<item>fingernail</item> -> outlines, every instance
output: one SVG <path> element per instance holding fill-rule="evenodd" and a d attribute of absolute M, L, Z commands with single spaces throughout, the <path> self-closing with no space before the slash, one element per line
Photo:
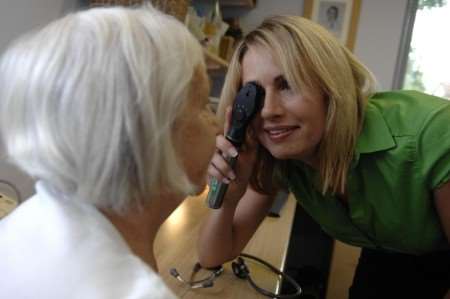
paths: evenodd
<path fill-rule="evenodd" d="M 233 158 L 238 156 L 238 151 L 237 153 L 236 149 L 232 148 L 228 151 L 228 153 L 232 158 L 233 156 Z"/>
<path fill-rule="evenodd" d="M 230 180 L 226 178 L 225 178 L 221 181 L 226 184 L 230 184 Z"/>
<path fill-rule="evenodd" d="M 235 180 L 236 179 L 236 175 L 235 177 L 234 173 L 229 174 L 228 176 L 231 180 Z"/>

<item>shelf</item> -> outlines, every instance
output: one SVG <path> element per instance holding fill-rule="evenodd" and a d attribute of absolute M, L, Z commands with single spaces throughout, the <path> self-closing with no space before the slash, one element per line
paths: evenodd
<path fill-rule="evenodd" d="M 256 3 L 256 0 L 219 0 L 220 4 L 223 6 L 243 7 L 251 8 L 255 7 Z"/>
<path fill-rule="evenodd" d="M 205 49 L 204 50 L 205 58 L 208 71 L 226 70 L 228 66 L 228 62 L 221 58 L 215 54 L 212 53 Z"/>

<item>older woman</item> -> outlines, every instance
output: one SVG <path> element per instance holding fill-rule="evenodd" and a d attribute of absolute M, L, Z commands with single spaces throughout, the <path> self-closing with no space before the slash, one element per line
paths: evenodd
<path fill-rule="evenodd" d="M 0 69 L 1 129 L 8 154 L 17 165 L 37 179 L 36 194 L 0 222 L 0 298 L 174 298 L 155 272 L 157 267 L 153 251 L 153 240 L 160 225 L 187 195 L 197 193 L 204 189 L 207 166 L 215 148 L 214 139 L 217 129 L 215 117 L 208 108 L 208 84 L 201 48 L 195 39 L 178 21 L 149 7 L 135 9 L 117 8 L 100 8 L 69 15 L 15 42 L 3 56 Z"/>
<path fill-rule="evenodd" d="M 258 82 L 265 90 L 265 100 L 261 111 L 255 120 L 245 148 L 239 154 L 236 171 L 232 171 L 223 156 L 236 156 L 236 148 L 222 136 L 217 137 L 217 152 L 212 159 L 208 174 L 225 183 L 231 182 L 221 209 L 213 211 L 204 226 L 200 240 L 200 260 L 203 266 L 213 266 L 234 258 L 245 246 L 270 208 L 273 199 L 271 195 L 278 187 L 284 187 L 294 194 L 300 204 L 331 236 L 349 244 L 362 247 L 362 253 L 350 293 L 350 298 L 442 298 L 450 285 L 450 101 L 413 91 L 397 91 L 374 93 L 372 75 L 363 64 L 322 27 L 300 17 L 290 16 L 279 16 L 268 19 L 244 38 L 231 61 L 219 107 L 222 116 L 227 120 L 226 107 L 232 103 L 239 87 L 249 82 Z"/>

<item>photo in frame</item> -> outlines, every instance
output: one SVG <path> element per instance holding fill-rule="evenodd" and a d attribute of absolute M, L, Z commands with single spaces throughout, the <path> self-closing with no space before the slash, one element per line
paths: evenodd
<path fill-rule="evenodd" d="M 339 39 L 346 47 L 352 51 L 354 47 L 357 28 L 358 24 L 361 0 L 304 0 L 304 16 L 323 26 Z"/>

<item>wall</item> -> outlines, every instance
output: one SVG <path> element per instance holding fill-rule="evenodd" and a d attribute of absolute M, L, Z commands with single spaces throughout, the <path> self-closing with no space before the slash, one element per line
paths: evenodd
<path fill-rule="evenodd" d="M 81 4 L 76 0 L 5 0 L 0 2 L 0 52 L 3 52 L 9 43 L 20 35 L 34 28 L 40 27 L 72 10 L 79 8 Z M 29 197 L 34 191 L 32 180 L 12 166 L 6 163 L 4 157 L 4 151 L 0 144 L 0 180 L 5 180 L 13 183 L 19 190 L 23 198 Z M 0 192 L 2 190 L 0 185 Z"/>
<path fill-rule="evenodd" d="M 402 33 L 403 21 L 407 6 L 407 0 L 379 0 L 375 1 L 367 0 L 362 0 L 362 4 L 359 23 L 354 52 L 373 72 L 378 79 L 381 89 L 388 89 L 392 88 L 393 79 L 399 46 Z"/>
<path fill-rule="evenodd" d="M 3 28 L 0 32 L 0 51 L 3 51 L 9 42 L 21 34 L 34 28 L 42 26 L 69 11 L 79 7 L 78 0 L 41 0 L 37 1 L 23 0 L 7 0 L 0 2 L 0 28 Z"/>
<path fill-rule="evenodd" d="M 402 32 L 403 20 L 407 4 L 407 0 L 361 0 L 362 2 L 354 52 L 373 72 L 379 81 L 380 89 L 390 89 L 392 85 L 400 39 Z M 259 0 L 256 8 L 252 9 L 224 9 L 224 15 L 237 16 L 241 16 L 241 25 L 245 32 L 258 25 L 266 16 L 274 14 L 303 14 L 303 1 L 295 0 L 282 0 L 278 1 L 268 0 Z"/>

